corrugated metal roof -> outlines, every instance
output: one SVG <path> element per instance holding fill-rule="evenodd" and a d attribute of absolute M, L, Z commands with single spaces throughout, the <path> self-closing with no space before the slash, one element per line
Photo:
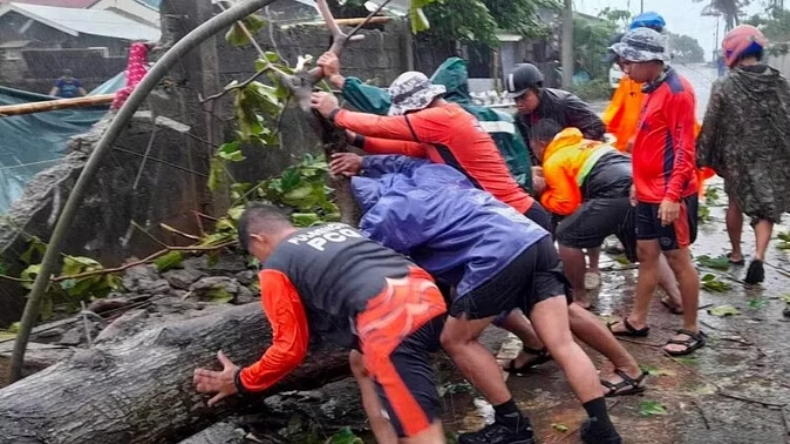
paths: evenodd
<path fill-rule="evenodd" d="M 0 8 L 0 16 L 13 11 L 69 34 L 73 35 L 86 34 L 128 40 L 144 40 L 157 41 L 160 36 L 160 31 L 154 27 L 135 21 L 108 10 L 80 9 L 12 3 Z"/>
<path fill-rule="evenodd" d="M 37 5 L 58 7 L 77 8 L 88 8 L 97 2 L 97 0 L 17 0 L 13 3 L 20 3 Z M 12 0 L 0 0 L 0 4 L 5 4 L 12 3 Z"/>

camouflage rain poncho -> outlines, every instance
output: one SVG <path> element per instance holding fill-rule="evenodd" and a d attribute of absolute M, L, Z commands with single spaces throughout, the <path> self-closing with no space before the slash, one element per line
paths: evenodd
<path fill-rule="evenodd" d="M 709 166 L 725 179 L 725 191 L 737 201 L 743 213 L 751 217 L 753 223 L 760 219 L 766 219 L 779 224 L 781 214 L 790 210 L 790 86 L 785 78 L 775 69 L 762 65 L 733 69 L 726 76 L 714 82 L 700 137 L 697 142 L 697 154 L 698 166 Z"/>

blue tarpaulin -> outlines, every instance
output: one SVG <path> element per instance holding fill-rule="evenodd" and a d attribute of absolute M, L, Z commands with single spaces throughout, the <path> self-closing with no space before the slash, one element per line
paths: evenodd
<path fill-rule="evenodd" d="M 108 112 L 108 106 L 60 110 L 0 118 L 0 214 L 5 213 L 14 201 L 20 197 L 26 185 L 35 174 L 51 166 L 65 154 L 65 148 L 70 137 L 85 132 Z M 8 88 L 0 87 L 0 106 L 52 100 L 49 96 Z M 105 94 L 113 92 L 112 87 L 106 88 L 99 87 Z"/>

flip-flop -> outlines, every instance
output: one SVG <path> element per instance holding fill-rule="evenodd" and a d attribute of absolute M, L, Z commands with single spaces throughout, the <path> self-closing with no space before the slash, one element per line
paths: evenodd
<path fill-rule="evenodd" d="M 742 255 L 740 261 L 735 261 L 731 259 L 732 255 L 732 252 L 726 254 L 726 256 L 730 263 L 730 264 L 738 266 L 744 265 L 745 263 L 745 259 Z"/>
<path fill-rule="evenodd" d="M 644 392 L 645 388 L 643 383 L 649 373 L 643 371 L 637 379 L 631 378 L 627 373 L 617 368 L 614 373 L 622 378 L 622 381 L 615 383 L 603 379 L 599 382 L 608 389 L 605 395 L 607 397 L 625 396 L 639 394 Z"/>
<path fill-rule="evenodd" d="M 615 336 L 628 337 L 647 337 L 650 331 L 650 327 L 645 327 L 641 329 L 637 329 L 633 327 L 630 323 L 627 318 L 622 319 L 624 320 L 607 323 L 607 327 L 611 333 Z M 612 330 L 612 326 L 617 324 L 621 323 L 626 327 L 626 331 L 617 331 Z"/>
<path fill-rule="evenodd" d="M 677 315 L 681 315 L 684 313 L 683 312 L 682 308 L 678 308 L 677 306 L 673 305 L 669 302 L 670 298 L 667 296 L 660 298 L 660 302 L 670 311 L 670 313 Z"/>
<path fill-rule="evenodd" d="M 509 373 L 519 375 L 526 373 L 531 369 L 539 365 L 552 360 L 553 359 L 546 348 L 539 350 L 533 349 L 525 346 L 522 351 L 534 357 L 519 367 L 516 367 L 516 360 L 514 359 L 509 362 L 508 365 L 503 368 L 503 370 Z"/>
<path fill-rule="evenodd" d="M 679 329 L 675 331 L 678 335 L 682 334 L 690 337 L 685 340 L 670 339 L 667 343 L 667 345 L 672 344 L 682 345 L 686 347 L 686 349 L 681 351 L 671 351 L 664 348 L 663 351 L 669 355 L 675 357 L 688 355 L 701 348 L 706 344 L 707 335 L 704 332 L 700 331 L 696 333 L 685 329 Z"/>

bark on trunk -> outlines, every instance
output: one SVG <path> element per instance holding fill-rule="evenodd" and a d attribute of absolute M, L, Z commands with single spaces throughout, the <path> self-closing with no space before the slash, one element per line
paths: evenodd
<path fill-rule="evenodd" d="M 197 393 L 192 386 L 193 369 L 202 366 L 220 368 L 215 356 L 220 348 L 237 364 L 248 364 L 257 360 L 270 343 L 271 331 L 258 302 L 232 308 L 219 313 L 148 329 L 128 337 L 113 337 L 89 350 L 79 350 L 69 359 L 0 390 L 0 443 L 95 444 L 175 443 L 234 413 L 252 411 L 261 404 L 263 396 L 286 390 L 304 390 L 316 388 L 348 374 L 347 352 L 327 343 L 313 343 L 305 363 L 283 381 L 267 392 L 256 396 L 234 397 L 209 410 L 205 404 L 208 398 Z"/>

